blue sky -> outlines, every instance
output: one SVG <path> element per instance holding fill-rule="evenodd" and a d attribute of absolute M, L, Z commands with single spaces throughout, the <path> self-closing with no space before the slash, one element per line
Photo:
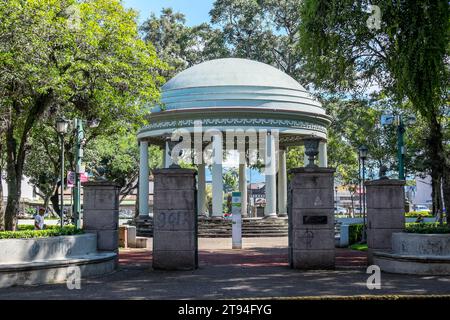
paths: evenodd
<path fill-rule="evenodd" d="M 185 14 L 188 26 L 190 26 L 199 24 L 203 22 L 209 22 L 209 12 L 212 8 L 214 0 L 122 0 L 125 7 L 136 9 L 140 12 L 140 22 L 145 21 L 149 17 L 151 12 L 155 12 L 158 16 L 162 8 L 169 7 L 173 8 L 174 10 Z"/>

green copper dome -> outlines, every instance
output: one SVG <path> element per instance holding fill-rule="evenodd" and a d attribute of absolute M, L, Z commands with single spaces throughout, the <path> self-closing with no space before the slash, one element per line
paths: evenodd
<path fill-rule="evenodd" d="M 226 58 L 204 62 L 187 69 L 177 75 L 166 83 L 162 88 L 161 104 L 153 108 L 149 118 L 149 125 L 141 129 L 138 138 L 156 138 L 169 134 L 178 128 L 192 129 L 195 120 L 202 120 L 204 129 L 215 128 L 223 131 L 229 128 L 279 129 L 281 140 L 296 142 L 306 135 L 314 135 L 326 139 L 327 128 L 330 121 L 320 103 L 310 94 L 294 79 L 278 69 L 266 64 L 251 60 L 232 58 Z"/>

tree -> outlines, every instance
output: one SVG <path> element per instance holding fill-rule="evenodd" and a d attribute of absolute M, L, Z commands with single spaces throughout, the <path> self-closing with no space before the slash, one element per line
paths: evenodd
<path fill-rule="evenodd" d="M 288 171 L 295 168 L 304 166 L 304 146 L 292 146 L 294 147 L 289 147 L 288 150 L 286 161 L 286 165 L 287 171 Z"/>
<path fill-rule="evenodd" d="M 134 132 L 130 132 L 125 134 L 121 133 L 108 136 L 103 136 L 93 141 L 87 147 L 85 160 L 87 164 L 86 170 L 94 176 L 102 175 L 109 181 L 114 181 L 120 185 L 120 201 L 122 201 L 138 187 L 139 167 L 139 148 L 135 142 L 136 136 Z M 162 163 L 162 153 L 158 146 L 151 145 L 149 152 L 149 168 L 154 169 L 160 167 Z"/>
<path fill-rule="evenodd" d="M 230 0 L 220 0 L 215 1 L 213 9 L 210 11 L 211 21 L 213 25 L 217 25 L 221 27 L 227 44 L 232 48 L 232 56 L 239 57 L 265 62 L 274 63 L 274 59 L 271 48 L 274 42 L 274 36 L 270 28 L 267 24 L 266 15 L 266 11 L 262 9 L 260 2 L 253 0 L 242 1 Z"/>
<path fill-rule="evenodd" d="M 450 14 L 448 1 L 421 0 L 409 1 L 378 1 L 377 6 L 369 10 L 368 1 L 332 0 L 305 0 L 300 7 L 301 15 L 299 49 L 307 61 L 306 69 L 315 75 L 314 82 L 316 86 L 329 92 L 357 92 L 364 91 L 371 85 L 376 85 L 394 98 L 399 106 L 409 101 L 412 109 L 425 121 L 427 130 L 427 155 L 430 167 L 434 190 L 439 190 L 444 173 L 450 172 L 449 157 L 444 148 L 444 140 L 443 123 L 445 119 L 443 107 L 447 99 L 448 77 L 448 69 L 445 62 L 448 57 L 448 43 Z M 445 202 L 450 205 L 450 181 L 443 179 Z M 434 205 L 439 211 L 443 208 L 438 204 Z"/>
<path fill-rule="evenodd" d="M 3 169 L 5 165 L 4 148 L 5 147 L 4 142 L 4 138 L 3 133 L 4 133 L 1 127 L 0 128 L 0 231 L 4 230 L 4 202 L 3 181 Z"/>
<path fill-rule="evenodd" d="M 154 45 L 159 57 L 172 67 L 163 74 L 168 80 L 178 73 L 189 67 L 204 61 L 218 58 L 227 57 L 229 53 L 226 47 L 222 33 L 218 30 L 205 23 L 197 26 L 189 27 L 185 25 L 186 21 L 184 13 L 175 12 L 170 8 L 163 8 L 159 17 L 151 12 L 150 18 L 146 20 L 140 28 L 144 35 L 144 40 Z"/>
<path fill-rule="evenodd" d="M 159 97 L 158 86 L 163 80 L 159 73 L 165 66 L 157 57 L 153 47 L 139 39 L 136 21 L 136 13 L 131 10 L 125 10 L 119 0 L 58 0 L 46 1 L 12 0 L 0 3 L 0 66 L 2 70 L 0 74 L 0 104 L 6 116 L 4 120 L 6 140 L 8 198 L 5 216 L 5 225 L 8 230 L 14 229 L 20 196 L 21 183 L 26 157 L 29 151 L 29 134 L 47 111 L 52 115 L 65 114 L 65 110 L 88 119 L 101 118 L 105 129 L 118 119 L 126 120 L 140 119 L 149 110 L 141 107 Z"/>
<path fill-rule="evenodd" d="M 224 191 L 225 193 L 229 193 L 234 191 L 238 189 L 238 182 L 239 174 L 236 168 L 228 168 L 223 175 L 223 185 Z"/>
<path fill-rule="evenodd" d="M 221 27 L 226 43 L 230 50 L 232 56 L 255 60 L 275 66 L 298 81 L 305 84 L 307 76 L 302 69 L 302 58 L 297 54 L 298 31 L 300 20 L 298 7 L 302 4 L 300 0 L 217 0 L 210 12 L 212 24 Z"/>
<path fill-rule="evenodd" d="M 23 172 L 25 176 L 29 177 L 31 185 L 33 185 L 34 191 L 44 201 L 44 208 L 49 209 L 50 200 L 56 201 L 56 206 L 53 202 L 53 208 L 59 216 L 60 208 L 58 204 L 59 199 L 58 194 L 59 194 L 61 165 L 60 149 L 60 140 L 52 123 L 42 120 L 35 125 L 30 134 L 29 143 L 33 146 L 28 152 L 25 163 Z M 65 173 L 68 168 L 68 160 L 66 157 Z M 65 139 L 65 149 L 68 150 L 67 145 L 67 139 Z"/>

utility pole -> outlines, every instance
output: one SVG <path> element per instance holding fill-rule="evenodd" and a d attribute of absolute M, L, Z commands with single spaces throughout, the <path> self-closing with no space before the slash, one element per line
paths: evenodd
<path fill-rule="evenodd" d="M 75 185 L 73 189 L 73 196 L 74 200 L 73 209 L 73 216 L 75 225 L 77 228 L 81 228 L 81 181 L 80 176 L 82 163 L 82 159 L 84 154 L 83 147 L 85 142 L 84 139 L 84 134 L 83 121 L 80 119 L 74 119 L 75 135 Z"/>

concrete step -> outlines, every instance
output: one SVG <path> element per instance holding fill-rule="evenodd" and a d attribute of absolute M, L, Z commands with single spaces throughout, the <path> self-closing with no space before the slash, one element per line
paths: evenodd
<path fill-rule="evenodd" d="M 151 249 L 150 242 L 150 238 L 148 237 L 137 236 L 136 239 L 136 244 L 135 248 Z"/>
<path fill-rule="evenodd" d="M 288 218 L 268 219 L 250 219 L 244 218 L 242 222 L 242 233 L 243 237 L 282 237 L 288 235 Z M 231 237 L 232 229 L 232 221 L 223 219 L 211 219 L 199 218 L 198 223 L 198 233 L 199 237 Z M 152 237 L 153 235 L 153 223 L 152 219 L 147 219 L 143 220 L 134 221 L 137 227 L 137 236 Z"/>

